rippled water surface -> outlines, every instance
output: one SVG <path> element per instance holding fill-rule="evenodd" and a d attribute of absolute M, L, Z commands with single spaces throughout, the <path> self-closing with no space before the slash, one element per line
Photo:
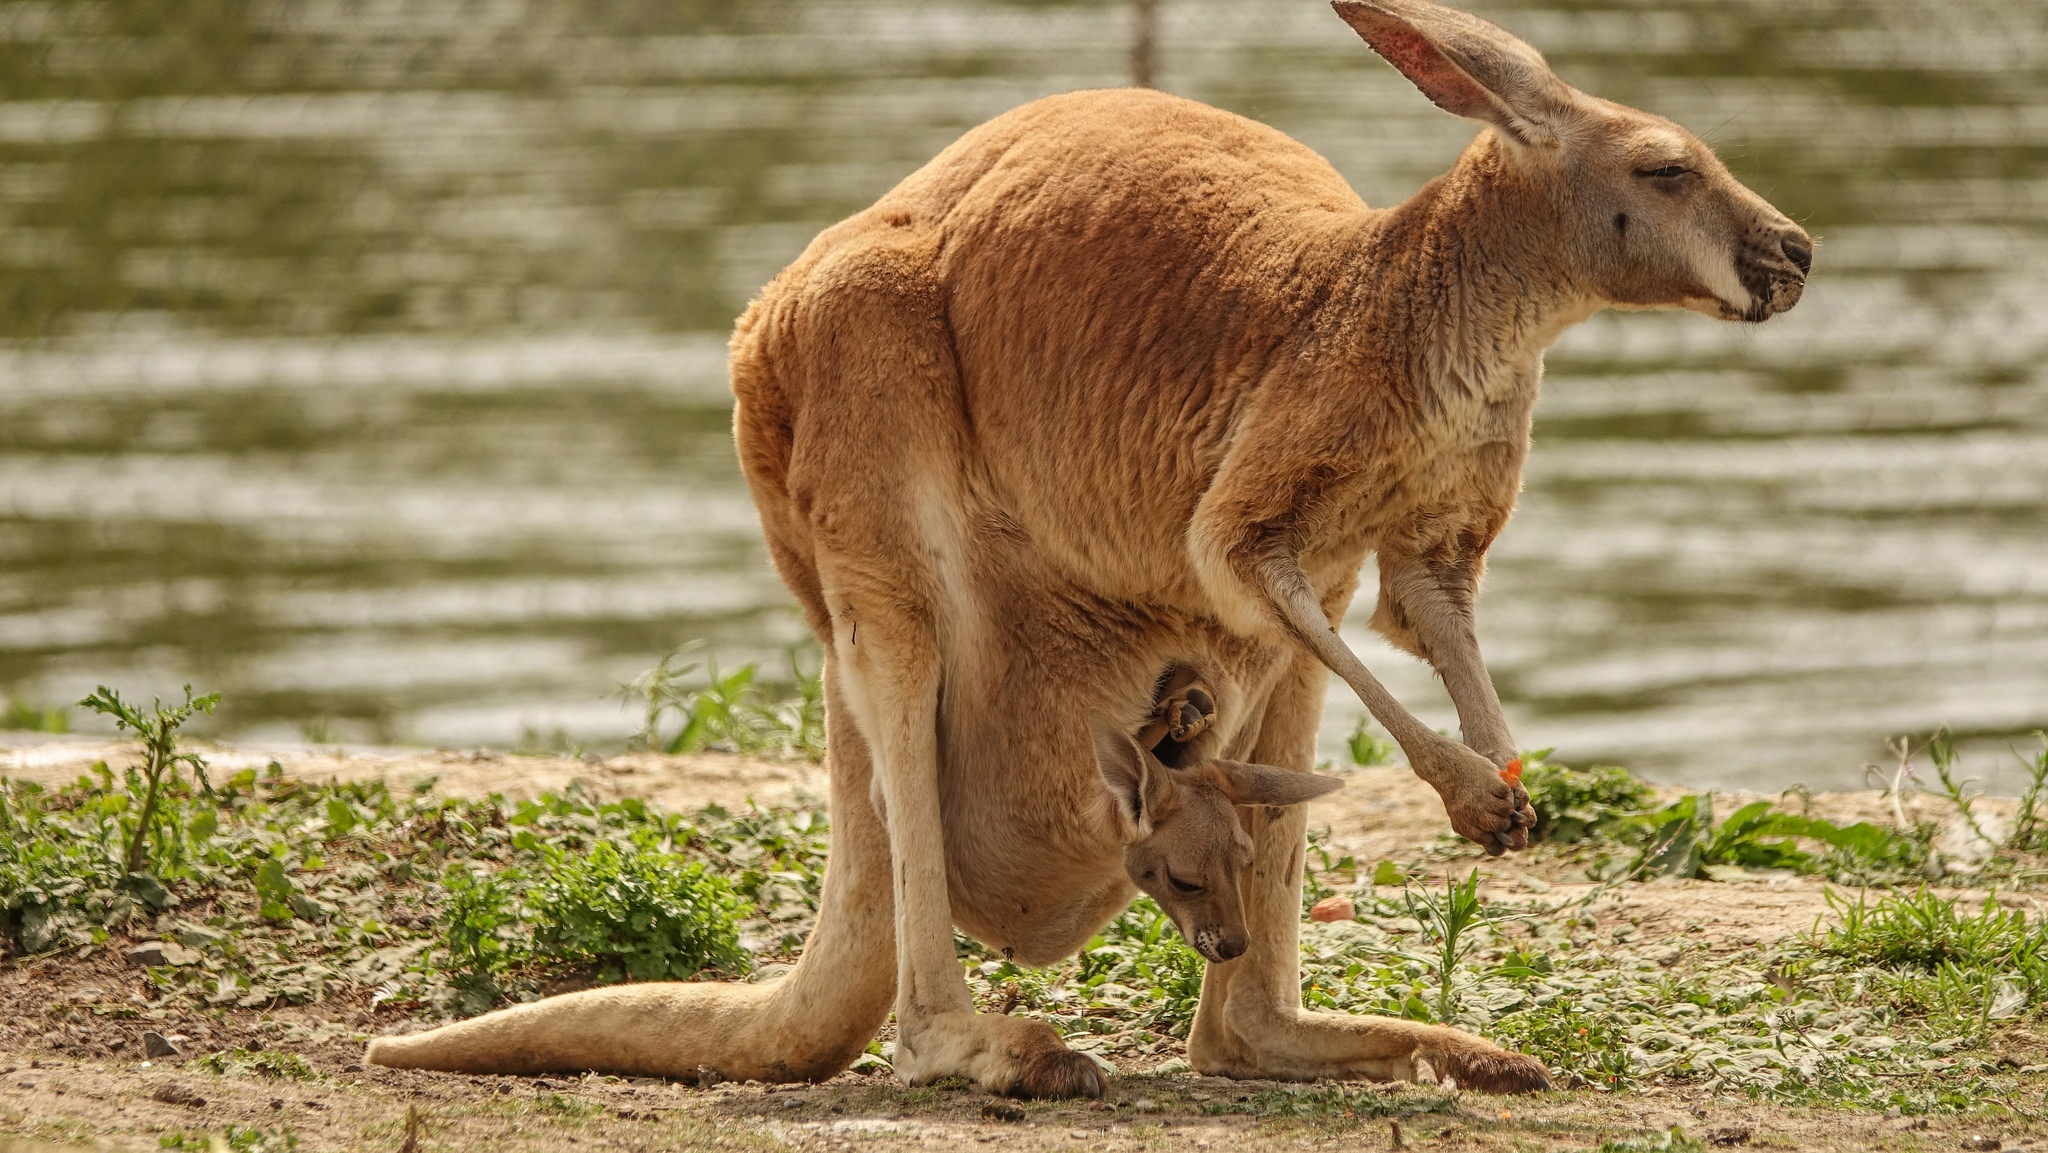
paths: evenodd
<path fill-rule="evenodd" d="M 60 702 L 103 680 L 147 692 L 190 679 L 228 694 L 216 731 L 260 737 L 505 744 L 530 733 L 617 742 L 634 724 L 608 692 L 682 640 L 703 636 L 731 660 L 778 656 L 803 630 L 767 564 L 730 449 L 722 335 L 748 296 L 823 225 L 862 206 L 970 125 L 1040 94 L 1122 81 L 1128 18 L 1121 4 L 793 2 L 73 2 L 0 4 L 0 695 Z M 1681 315 L 1606 314 L 1552 352 L 1523 506 L 1495 553 L 1481 633 L 1521 740 L 1697 783 L 1847 785 L 1891 733 L 1956 725 L 1986 777 L 2048 712 L 2048 7 L 2037 0 L 1688 0 L 1678 3 L 1483 4 L 1581 87 L 1669 115 L 1712 140 L 1738 174 L 1822 238 L 1815 279 L 1798 310 L 1757 330 Z M 1271 122 L 1325 153 L 1371 203 L 1395 202 L 1448 164 L 1473 130 L 1430 107 L 1316 1 L 1163 0 L 1162 86 Z M 1395 689 L 1437 724 L 1454 718 L 1424 668 L 1369 641 L 1362 606 L 1350 630 Z M 1332 695 L 1332 738 L 1358 710 Z"/>

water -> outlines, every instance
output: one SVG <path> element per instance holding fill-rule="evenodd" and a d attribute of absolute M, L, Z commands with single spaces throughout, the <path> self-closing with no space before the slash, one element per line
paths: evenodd
<path fill-rule="evenodd" d="M 694 636 L 729 658 L 775 660 L 804 631 L 766 563 L 730 447 L 721 340 L 748 295 L 824 225 L 863 205 L 970 125 L 1040 94 L 1122 80 L 1128 15 L 1115 3 L 313 2 L 0 4 L 0 694 L 55 703 L 104 681 L 145 693 L 190 680 L 227 694 L 214 731 L 242 738 L 465 743 L 621 741 L 634 725 L 609 690 Z M 1568 80 L 1673 117 L 1713 140 L 1738 174 L 1821 237 L 1815 280 L 1798 310 L 1757 330 L 1681 315 L 1604 315 L 1553 351 L 1523 507 L 1493 555 L 1481 635 L 1521 740 L 1694 783 L 1853 785 L 1888 735 L 1952 724 L 1987 778 L 2048 714 L 2048 8 L 2035 0 L 1691 1 L 1653 5 L 1489 3 L 1479 10 L 1536 42 Z M 1163 0 L 1162 85 L 1271 122 L 1325 153 L 1371 203 L 1393 203 L 1446 166 L 1473 132 L 1418 96 L 1316 1 Z M 1364 633 L 1364 607 L 1348 631 L 1391 685 L 1434 724 L 1454 721 L 1427 671 Z M 1331 747 L 1358 710 L 1332 695 Z"/>

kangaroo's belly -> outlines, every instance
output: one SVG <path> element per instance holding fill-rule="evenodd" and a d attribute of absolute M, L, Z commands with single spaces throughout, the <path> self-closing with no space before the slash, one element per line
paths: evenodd
<path fill-rule="evenodd" d="M 1178 669 L 1192 669 L 1212 693 L 1217 707 L 1212 727 L 1181 750 L 1187 759 L 1249 756 L 1271 688 L 1290 654 L 1270 644 L 1232 636 L 1213 621 L 1167 606 L 1134 604 L 1093 596 L 1042 575 L 1026 579 L 1028 563 L 1013 556 L 994 558 L 975 575 L 979 596 L 952 611 L 979 614 L 971 627 L 948 626 L 941 635 L 974 639 L 942 646 L 940 795 L 953 920 L 962 931 L 1024 964 L 1046 964 L 1070 954 L 1123 909 L 1137 892 L 1125 873 L 1122 842 L 1094 750 L 1091 717 L 1098 713 L 1133 734 L 1153 715 L 1163 677 Z"/>

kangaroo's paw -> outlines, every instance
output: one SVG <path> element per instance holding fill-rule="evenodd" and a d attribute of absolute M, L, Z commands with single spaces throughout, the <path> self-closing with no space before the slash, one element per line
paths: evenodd
<path fill-rule="evenodd" d="M 1100 1097 L 1105 1089 L 1103 1076 L 1093 1060 L 1068 1048 L 1049 1024 L 1027 1018 L 957 1012 L 937 1014 L 904 1031 L 897 1045 L 895 1065 L 898 1076 L 909 1084 L 923 1084 L 950 1075 L 964 1076 L 993 1092 L 1028 1098 Z"/>
<path fill-rule="evenodd" d="M 1512 784 L 1501 776 L 1501 766 L 1449 739 L 1414 760 L 1417 773 L 1438 791 L 1456 833 L 1484 847 L 1491 856 L 1527 847 L 1535 815 L 1526 790 L 1517 782 Z"/>

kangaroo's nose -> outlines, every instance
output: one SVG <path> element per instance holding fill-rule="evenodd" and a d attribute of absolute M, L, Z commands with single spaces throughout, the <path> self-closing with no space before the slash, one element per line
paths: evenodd
<path fill-rule="evenodd" d="M 1785 236 L 1781 241 L 1781 249 L 1786 258 L 1796 266 L 1803 276 L 1810 273 L 1812 257 L 1812 244 L 1808 237 L 1802 233 Z"/>

